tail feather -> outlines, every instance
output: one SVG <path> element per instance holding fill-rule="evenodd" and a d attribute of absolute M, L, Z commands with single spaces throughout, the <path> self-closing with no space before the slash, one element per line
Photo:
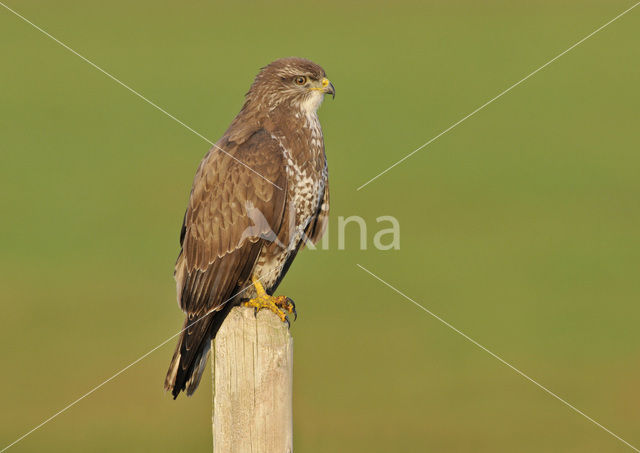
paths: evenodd
<path fill-rule="evenodd" d="M 200 355 L 198 359 L 194 364 L 194 368 L 192 373 L 186 383 L 186 392 L 187 396 L 191 396 L 197 388 L 204 373 L 211 348 L 211 342 L 207 340 L 206 344 L 205 349 Z"/>
<path fill-rule="evenodd" d="M 180 392 L 185 390 L 188 396 L 192 395 L 198 386 L 205 369 L 211 345 L 211 341 L 215 336 L 226 316 L 232 307 L 232 304 L 226 304 L 219 312 L 212 312 L 199 318 L 194 318 L 187 317 L 169 368 L 165 381 L 164 386 L 167 391 L 171 391 L 175 400 Z"/>

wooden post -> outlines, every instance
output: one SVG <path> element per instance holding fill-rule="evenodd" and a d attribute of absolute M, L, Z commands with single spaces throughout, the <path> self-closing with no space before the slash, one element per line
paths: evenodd
<path fill-rule="evenodd" d="M 252 308 L 234 307 L 228 315 L 212 343 L 213 399 L 213 453 L 291 453 L 293 449 L 292 437 L 292 398 L 293 340 L 286 325 L 271 311 L 261 310 L 256 317 Z"/>

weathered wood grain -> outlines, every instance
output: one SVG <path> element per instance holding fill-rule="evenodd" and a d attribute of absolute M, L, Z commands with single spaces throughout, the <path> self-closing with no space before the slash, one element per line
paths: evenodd
<path fill-rule="evenodd" d="M 274 313 L 262 309 L 255 318 L 252 308 L 236 307 L 231 311 L 212 343 L 213 397 L 213 453 L 292 453 L 292 400 L 293 340 L 286 325 Z"/>

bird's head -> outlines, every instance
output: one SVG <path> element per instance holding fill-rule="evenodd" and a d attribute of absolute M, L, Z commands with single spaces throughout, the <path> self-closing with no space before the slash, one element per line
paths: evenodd
<path fill-rule="evenodd" d="M 305 113 L 315 113 L 322 102 L 325 94 L 330 94 L 335 98 L 335 89 L 333 85 L 327 78 L 325 72 L 321 66 L 306 59 L 291 57 L 277 60 L 264 67 L 256 77 L 247 96 L 247 104 L 263 107 L 271 111 L 281 106 L 301 111 Z"/>

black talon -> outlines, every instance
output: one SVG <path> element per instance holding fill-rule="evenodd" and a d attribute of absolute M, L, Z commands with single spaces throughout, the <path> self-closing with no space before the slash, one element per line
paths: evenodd
<path fill-rule="evenodd" d="M 288 302 L 291 304 L 292 308 L 292 312 L 294 315 L 294 323 L 297 319 L 297 314 L 295 302 L 290 298 L 287 297 Z"/>

